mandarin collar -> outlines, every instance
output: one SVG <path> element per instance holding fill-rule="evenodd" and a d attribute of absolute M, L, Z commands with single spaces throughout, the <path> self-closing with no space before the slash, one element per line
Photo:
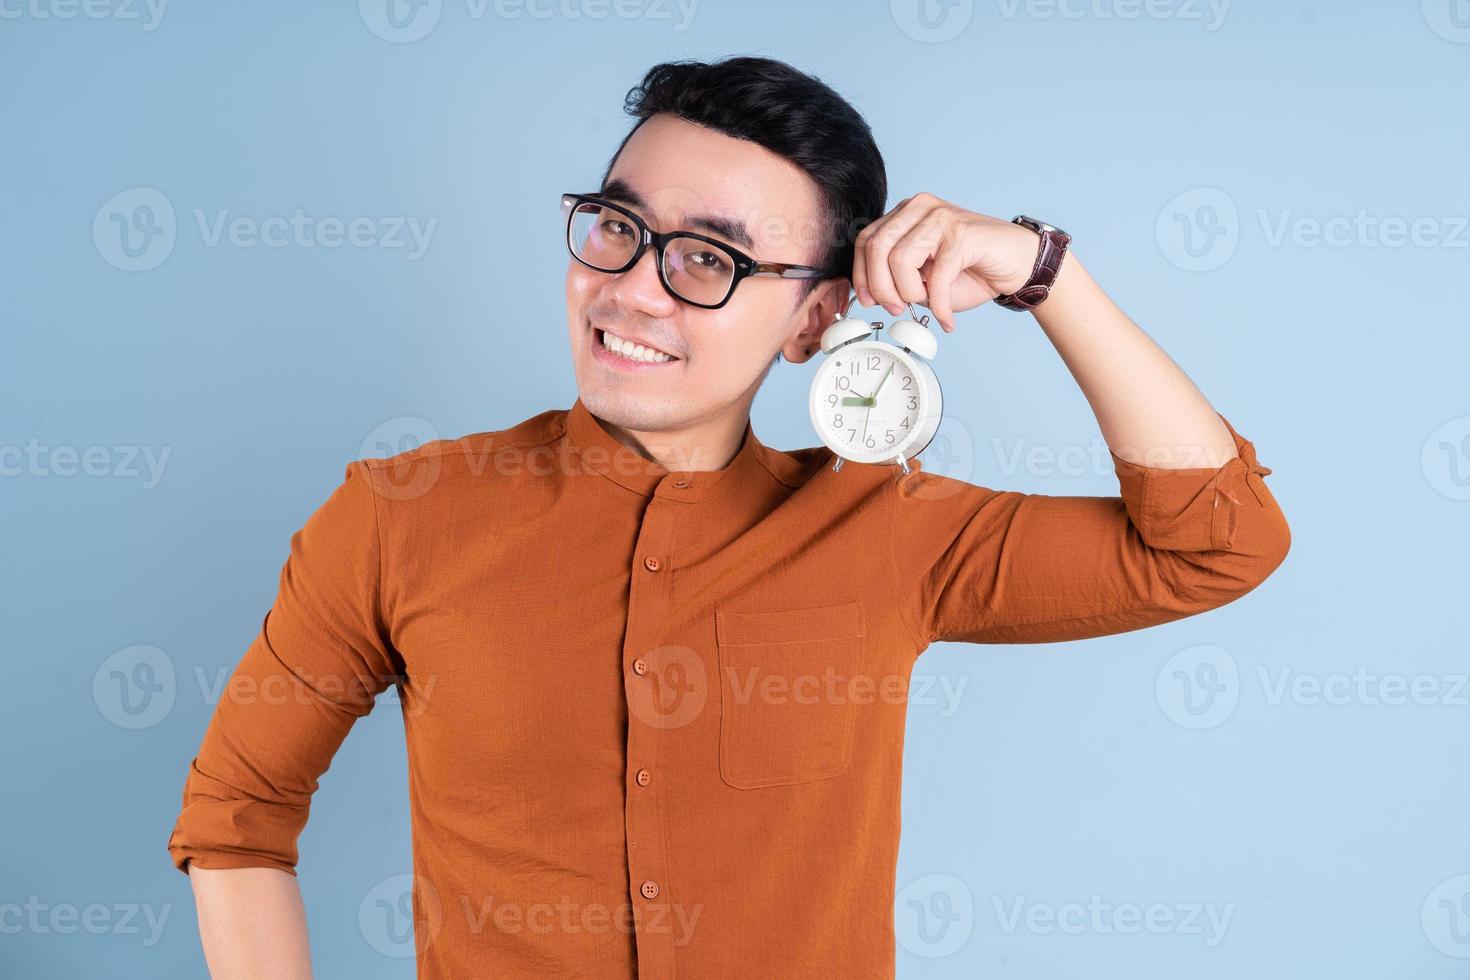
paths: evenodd
<path fill-rule="evenodd" d="M 739 450 L 726 466 L 718 470 L 667 470 L 658 462 L 644 458 L 637 450 L 624 445 L 609 433 L 578 397 L 565 414 L 566 432 L 577 453 L 581 466 L 639 494 L 692 502 L 705 499 L 717 493 L 734 492 L 760 467 L 758 458 L 763 448 L 748 417 Z"/>

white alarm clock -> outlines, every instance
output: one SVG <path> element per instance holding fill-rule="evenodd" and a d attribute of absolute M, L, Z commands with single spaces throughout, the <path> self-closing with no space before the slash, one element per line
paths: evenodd
<path fill-rule="evenodd" d="M 878 339 L 883 323 L 843 317 L 827 328 L 821 339 L 821 349 L 827 356 L 817 368 L 810 389 L 809 408 L 813 426 L 821 440 L 838 457 L 832 469 L 840 470 L 845 460 L 871 464 L 893 462 L 908 474 L 908 460 L 922 451 L 932 439 L 942 419 L 942 391 L 930 363 L 937 351 L 937 339 L 928 327 L 929 316 L 900 319 L 888 328 L 889 343 Z"/>

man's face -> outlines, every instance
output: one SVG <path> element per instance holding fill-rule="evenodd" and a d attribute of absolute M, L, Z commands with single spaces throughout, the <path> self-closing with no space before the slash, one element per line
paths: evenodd
<path fill-rule="evenodd" d="M 661 286 L 654 248 L 650 247 L 631 270 L 615 275 L 597 271 L 569 258 L 566 285 L 570 342 L 579 394 L 590 412 L 636 432 L 676 430 L 734 412 L 745 414 L 778 349 L 792 361 L 803 361 L 848 295 L 847 279 L 824 281 L 804 300 L 802 280 L 758 277 L 744 279 L 724 307 L 704 310 L 676 299 Z M 638 214 L 656 232 L 687 230 L 710 236 L 762 261 L 814 265 L 823 253 L 824 236 L 818 186 L 795 165 L 756 144 L 717 133 L 666 113 L 650 117 L 628 140 L 609 174 L 608 185 L 629 192 L 604 195 Z M 603 331 L 640 341 L 677 358 L 664 364 L 632 363 L 603 348 Z M 701 219 L 724 223 L 720 232 Z"/>

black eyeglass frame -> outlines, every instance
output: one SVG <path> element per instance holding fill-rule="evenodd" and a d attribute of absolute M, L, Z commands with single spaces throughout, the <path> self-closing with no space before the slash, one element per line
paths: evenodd
<path fill-rule="evenodd" d="M 569 252 L 576 261 L 589 268 L 610 274 L 620 274 L 634 267 L 651 245 L 654 249 L 659 279 L 666 292 L 679 301 L 702 309 L 719 309 L 727 304 L 742 281 L 750 277 L 766 277 L 790 279 L 826 279 L 839 277 L 827 270 L 795 264 L 760 261 L 727 243 L 693 231 L 654 232 L 640 216 L 624 206 L 592 194 L 564 193 L 561 198 L 561 207 L 566 219 L 565 242 Z M 689 238 L 714 246 L 730 256 L 733 269 L 727 293 L 717 304 L 698 303 L 679 294 L 670 284 L 665 273 L 664 251 L 667 244 L 677 238 Z M 572 243 L 572 223 L 577 207 L 584 203 L 592 203 L 624 215 L 638 231 L 640 239 L 631 257 L 623 266 L 611 270 L 592 265 L 577 255 Z"/>

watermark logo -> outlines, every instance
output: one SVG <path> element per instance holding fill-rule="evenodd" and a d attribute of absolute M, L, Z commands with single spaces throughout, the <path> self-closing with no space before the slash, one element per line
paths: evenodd
<path fill-rule="evenodd" d="M 386 420 L 366 435 L 359 448 L 359 457 L 386 458 L 404 454 L 441 438 L 431 421 L 416 416 L 404 416 Z M 439 478 L 443 460 L 437 453 L 420 454 L 410 462 L 381 468 L 379 480 L 375 482 L 374 489 L 382 497 L 398 500 L 414 499 L 426 493 Z"/>
<path fill-rule="evenodd" d="M 707 701 L 709 684 L 704 663 L 695 651 L 687 646 L 670 644 L 658 647 L 646 653 L 635 661 L 632 675 L 628 679 L 628 705 L 633 716 L 649 726 L 660 729 L 682 728 L 700 716 Z"/>
<path fill-rule="evenodd" d="M 926 500 L 946 499 L 969 487 L 976 463 L 976 445 L 970 428 L 954 414 L 946 413 L 928 446 L 919 455 L 924 473 L 950 479 L 916 480 L 907 485 L 907 493 L 910 498 Z"/>
<path fill-rule="evenodd" d="M 1424 474 L 1431 487 L 1446 498 L 1459 501 L 1470 500 L 1470 416 L 1460 416 L 1444 423 L 1432 432 L 1423 445 L 1421 463 Z"/>
<path fill-rule="evenodd" d="M 1421 910 L 1422 925 L 1425 936 L 1434 948 L 1448 956 L 1461 959 L 1470 958 L 1470 874 L 1463 874 L 1448 879 L 1440 884 L 1426 897 Z"/>
<path fill-rule="evenodd" d="M 1237 665 L 1231 654 L 1222 647 L 1205 644 L 1184 649 L 1170 657 L 1158 672 L 1155 682 L 1156 701 L 1170 720 L 1186 729 L 1201 730 L 1216 727 L 1228 720 L 1236 708 L 1240 693 L 1240 683 Z"/>
<path fill-rule="evenodd" d="M 94 702 L 104 718 L 121 728 L 136 730 L 152 727 L 165 719 L 172 709 L 176 695 L 176 680 L 174 666 L 167 654 L 159 648 L 147 645 L 135 645 L 116 651 L 101 663 L 94 674 L 92 690 Z"/>
<path fill-rule="evenodd" d="M 410 43 L 426 37 L 438 24 L 442 10 L 442 0 L 359 0 L 359 11 L 362 21 L 373 34 L 386 41 L 394 43 Z"/>
<path fill-rule="evenodd" d="M 169 198 L 159 190 L 149 187 L 135 187 L 117 193 L 101 205 L 94 218 L 92 233 L 95 247 L 102 258 L 117 269 L 127 272 L 143 272 L 159 267 L 173 252 L 177 236 L 176 213 Z"/>
<path fill-rule="evenodd" d="M 1183 270 L 1200 272 L 1218 269 L 1227 263 L 1237 250 L 1240 236 L 1240 224 L 1237 206 L 1231 196 L 1219 188 L 1203 187 L 1187 190 L 1175 196 L 1161 209 L 1156 222 L 1156 237 L 1160 250 L 1167 260 Z"/>
<path fill-rule="evenodd" d="M 1425 21 L 1433 32 L 1447 40 L 1457 43 L 1470 43 L 1470 0 L 1422 0 L 1422 10 Z"/>
<path fill-rule="evenodd" d="M 906 951 L 921 958 L 934 959 L 950 956 L 959 951 L 968 941 L 974 929 L 975 913 L 973 897 L 967 885 L 955 875 L 937 873 L 921 877 L 910 883 L 897 893 L 895 903 L 895 928 L 897 941 Z"/>
<path fill-rule="evenodd" d="M 890 0 L 890 11 L 893 21 L 904 34 L 915 40 L 925 43 L 940 43 L 954 39 L 968 27 L 974 15 L 974 0 Z"/>
<path fill-rule="evenodd" d="M 358 910 L 358 920 L 360 932 L 371 948 L 382 955 L 393 958 L 415 957 L 418 947 L 427 948 L 435 938 L 443 922 L 443 907 L 437 891 L 429 881 L 410 874 L 399 874 L 380 881 L 364 895 Z M 421 933 L 416 944 L 415 903 L 424 918 L 417 924 Z"/>

